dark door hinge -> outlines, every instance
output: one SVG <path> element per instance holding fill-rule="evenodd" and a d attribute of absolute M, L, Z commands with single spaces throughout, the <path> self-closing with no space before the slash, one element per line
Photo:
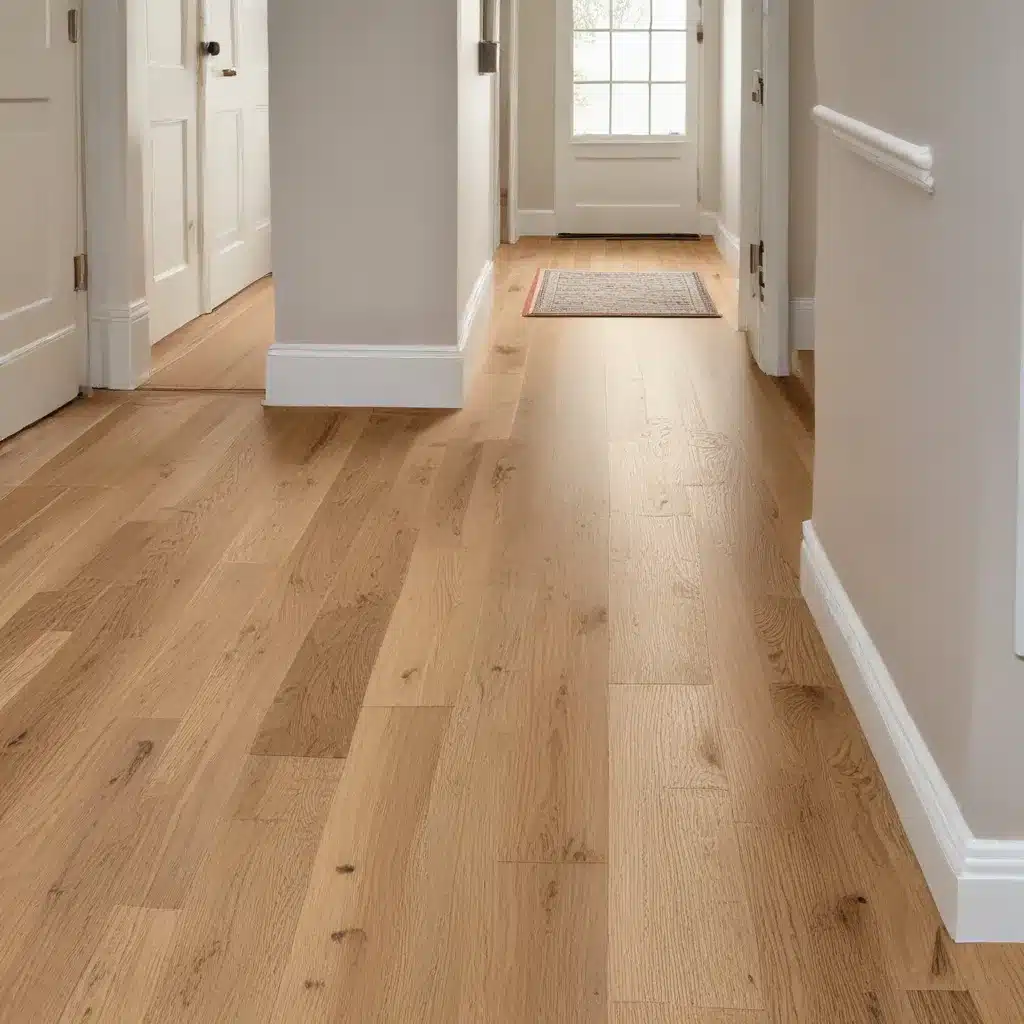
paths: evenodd
<path fill-rule="evenodd" d="M 755 72 L 754 87 L 752 91 L 752 100 L 757 103 L 763 106 L 765 102 L 765 80 L 763 72 L 759 70 Z"/>
<path fill-rule="evenodd" d="M 705 35 L 705 31 L 703 22 L 699 22 L 697 26 L 696 31 L 696 42 L 699 44 L 703 44 Z"/>
<path fill-rule="evenodd" d="M 69 42 L 78 43 L 80 36 L 80 14 L 77 8 L 70 8 L 67 15 L 68 33 Z"/>
<path fill-rule="evenodd" d="M 85 253 L 77 254 L 74 258 L 74 290 L 78 292 L 87 290 L 88 280 L 88 272 L 87 257 Z"/>

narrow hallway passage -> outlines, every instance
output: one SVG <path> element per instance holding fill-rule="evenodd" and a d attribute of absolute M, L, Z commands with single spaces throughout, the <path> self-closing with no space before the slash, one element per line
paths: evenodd
<path fill-rule="evenodd" d="M 133 392 L 81 401 L 0 445 L 0 1022 L 250 1022 L 426 1024 L 1003 1024 L 1024 1020 L 1024 953 L 1012 947 L 954 947 L 943 927 L 870 752 L 798 589 L 801 523 L 809 515 L 813 437 L 778 385 L 758 373 L 728 318 L 736 289 L 710 243 L 527 240 L 499 252 L 494 338 L 468 407 L 457 413 L 263 409 L 258 395 Z M 726 320 L 528 319 L 519 314 L 539 266 L 700 269 Z"/>

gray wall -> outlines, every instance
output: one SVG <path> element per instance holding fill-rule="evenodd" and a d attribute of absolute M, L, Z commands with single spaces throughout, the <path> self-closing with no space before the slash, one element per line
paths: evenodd
<path fill-rule="evenodd" d="M 273 260 L 277 299 L 278 342 L 399 344 L 418 343 L 455 344 L 457 340 L 458 106 L 456 0 L 392 0 L 371 4 L 358 0 L 269 0 Z"/>
<path fill-rule="evenodd" d="M 554 120 L 555 80 L 555 0 L 520 0 L 519 45 L 519 208 L 531 210 L 553 210 L 555 189 Z"/>
<path fill-rule="evenodd" d="M 1019 86 L 1024 6 L 1014 0 L 978 0 L 970 5 L 950 0 L 818 0 L 815 9 L 820 102 L 889 132 L 935 148 L 937 192 L 932 198 L 823 138 L 820 147 L 817 289 L 817 428 L 813 518 L 824 546 L 975 834 L 993 838 L 1024 837 L 1024 742 L 1024 666 L 1013 654 L 1018 414 L 1020 399 L 1024 134 L 1020 133 Z"/>

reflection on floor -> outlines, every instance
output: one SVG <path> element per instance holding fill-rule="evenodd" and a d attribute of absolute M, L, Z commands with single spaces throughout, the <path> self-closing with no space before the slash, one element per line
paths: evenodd
<path fill-rule="evenodd" d="M 274 336 L 274 296 L 271 276 L 255 283 L 213 311 L 184 326 L 155 345 L 152 350 L 153 372 L 144 387 L 150 390 L 169 390 L 264 391 L 266 354 Z"/>
<path fill-rule="evenodd" d="M 676 244 L 528 241 L 498 254 L 494 337 L 468 406 L 457 414 L 263 409 L 258 395 L 136 393 L 81 400 L 0 449 L 0 1022 L 102 1022 L 162 1024 L 1001 1024 L 1024 1021 L 1024 950 L 1011 947 L 954 947 L 945 932 L 870 751 L 797 588 L 801 520 L 809 513 L 812 438 L 779 389 L 754 369 L 743 338 L 721 320 L 525 320 L 519 312 L 538 266 L 700 266 L 722 305 L 734 290 L 713 253 Z"/>

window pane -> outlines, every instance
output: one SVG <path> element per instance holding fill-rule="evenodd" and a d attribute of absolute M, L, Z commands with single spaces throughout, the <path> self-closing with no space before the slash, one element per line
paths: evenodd
<path fill-rule="evenodd" d="M 626 29 L 646 29 L 650 28 L 651 8 L 651 0 L 612 0 L 612 27 Z"/>
<path fill-rule="evenodd" d="M 686 27 L 687 0 L 653 0 L 652 22 L 653 28 L 670 29 L 682 29 Z"/>
<path fill-rule="evenodd" d="M 656 81 L 672 81 L 681 82 L 686 80 L 686 58 L 687 32 L 656 32 L 651 35 L 651 80 Z"/>
<path fill-rule="evenodd" d="M 649 135 L 649 89 L 648 85 L 632 84 L 612 84 L 612 135 Z"/>
<path fill-rule="evenodd" d="M 610 77 L 609 48 L 610 33 L 604 32 L 575 32 L 574 37 L 574 51 L 573 64 L 575 81 L 608 81 Z"/>
<path fill-rule="evenodd" d="M 574 88 L 574 135 L 609 135 L 609 85 L 584 85 L 576 84 Z"/>
<path fill-rule="evenodd" d="M 575 29 L 609 29 L 610 0 L 573 0 L 573 24 Z"/>
<path fill-rule="evenodd" d="M 681 135 L 686 133 L 686 84 L 653 84 L 651 88 L 651 135 Z"/>
<path fill-rule="evenodd" d="M 650 61 L 649 42 L 650 37 L 648 32 L 612 32 L 613 72 L 613 80 L 618 81 L 645 81 L 649 80 Z"/>

